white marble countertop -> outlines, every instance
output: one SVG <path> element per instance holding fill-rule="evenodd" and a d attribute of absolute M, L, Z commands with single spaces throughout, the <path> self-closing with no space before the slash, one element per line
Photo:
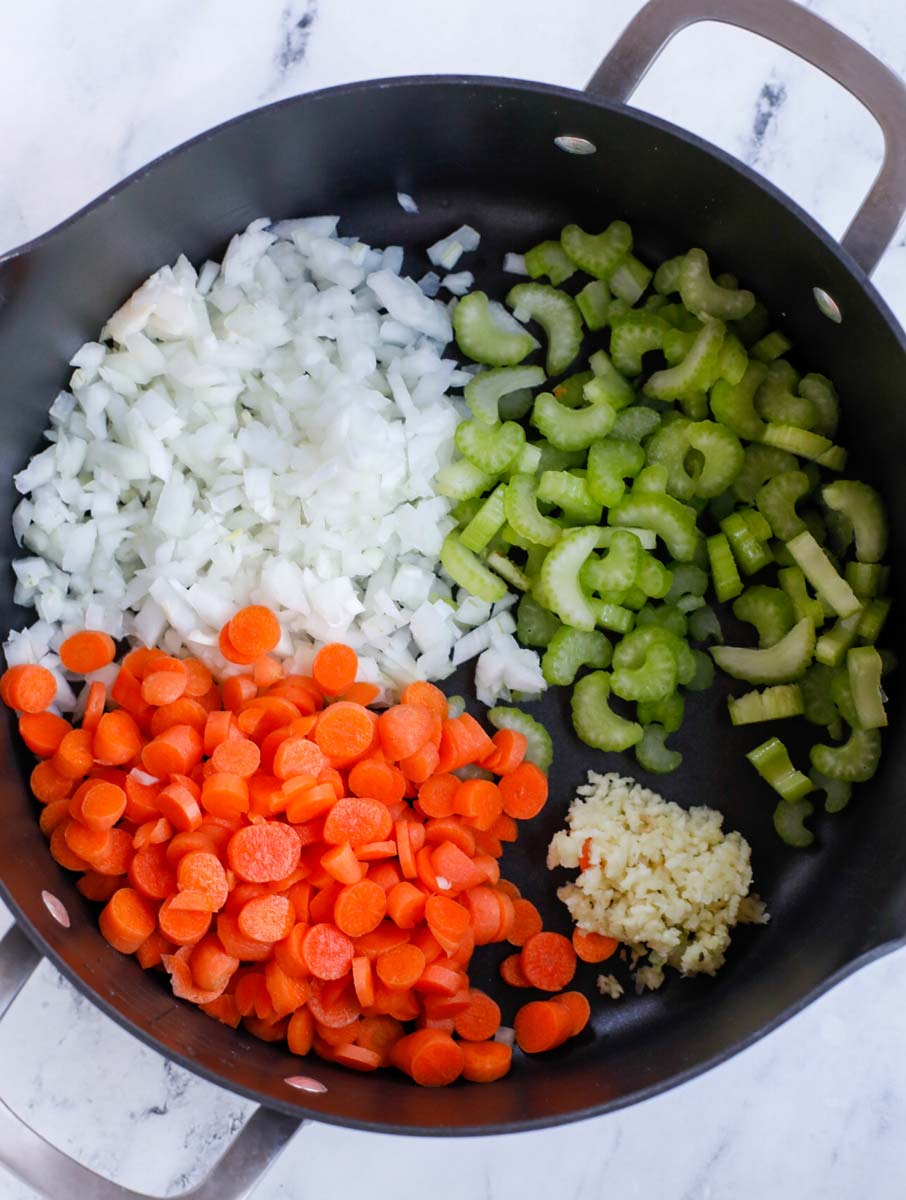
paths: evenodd
<path fill-rule="evenodd" d="M 446 0 L 201 0 L 125 6 L 117 0 L 37 0 L 4 8 L 0 58 L 0 253 L 40 233 L 136 168 L 204 128 L 269 101 L 345 80 L 406 73 L 465 72 L 515 76 L 580 87 L 642 0 Z M 732 1200 L 850 1200 L 862 1192 L 878 1200 L 901 1200 L 906 1176 L 906 950 L 862 970 L 770 1036 L 722 1066 L 672 1092 L 617 1114 L 578 1125 L 515 1137 L 471 1140 L 398 1139 L 309 1124 L 255 1194 L 273 1200 L 315 1196 L 342 1161 L 344 1193 L 399 1200 L 522 1199 L 546 1194 Z M 46 1136 L 97 1170 L 144 1192 L 177 1192 L 196 1179 L 248 1114 L 251 1106 L 173 1067 L 126 1035 L 44 965 L 0 1027 L 0 1094 Z M 681 34 L 645 82 L 634 102 L 707 137 L 755 166 L 812 212 L 833 234 L 841 234 L 878 166 L 882 138 L 870 118 L 843 91 L 789 55 L 738 31 L 711 25 Z M 812 0 L 811 6 L 906 76 L 906 12 L 900 0 Z M 876 273 L 877 283 L 901 319 L 906 319 L 906 242 L 901 231 Z M 29 1200 L 34 1194 L 0 1170 L 0 1200 Z M 111 1091 L 111 1074 L 128 1083 Z"/>

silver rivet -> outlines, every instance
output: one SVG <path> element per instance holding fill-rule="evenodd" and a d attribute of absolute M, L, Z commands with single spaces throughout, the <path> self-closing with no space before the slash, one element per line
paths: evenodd
<path fill-rule="evenodd" d="M 597 149 L 594 143 L 584 137 L 568 135 L 562 135 L 554 138 L 554 144 L 560 149 L 568 153 L 576 155 L 590 155 L 595 153 Z"/>
<path fill-rule="evenodd" d="M 328 1089 L 324 1084 L 310 1077 L 304 1076 L 294 1076 L 283 1079 L 287 1085 L 296 1089 L 311 1093 L 325 1093 Z"/>
<path fill-rule="evenodd" d="M 828 292 L 823 289 L 815 286 L 812 290 L 817 307 L 822 314 L 833 322 L 838 324 L 842 323 L 842 313 L 838 304 Z"/>
<path fill-rule="evenodd" d="M 60 899 L 47 890 L 42 890 L 41 895 L 42 900 L 49 913 L 59 924 L 65 928 L 70 928 L 71 923 L 68 911 Z"/>

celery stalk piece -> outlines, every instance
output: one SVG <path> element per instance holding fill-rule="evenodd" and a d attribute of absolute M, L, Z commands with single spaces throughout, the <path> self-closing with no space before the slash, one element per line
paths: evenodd
<path fill-rule="evenodd" d="M 471 292 L 458 302 L 453 315 L 453 326 L 456 342 L 462 353 L 478 362 L 494 366 L 510 366 L 521 362 L 535 347 L 535 340 L 528 332 L 520 333 L 503 330 L 494 322 L 487 295 L 482 292 Z"/>
<path fill-rule="evenodd" d="M 699 420 L 691 424 L 687 429 L 686 435 L 689 446 L 701 455 L 704 462 L 696 481 L 695 496 L 712 499 L 730 487 L 742 469 L 744 462 L 744 453 L 741 443 L 734 433 L 718 423 L 707 420 Z"/>
<path fill-rule="evenodd" d="M 842 662 L 846 652 L 856 639 L 863 614 L 861 609 L 849 617 L 839 618 L 832 627 L 818 638 L 815 650 L 815 657 L 818 662 L 835 668 Z"/>
<path fill-rule="evenodd" d="M 488 569 L 474 553 L 466 548 L 455 533 L 449 533 L 443 543 L 440 556 L 441 565 L 454 582 L 476 597 L 491 603 L 497 602 L 507 595 L 507 587 L 503 580 Z"/>
<path fill-rule="evenodd" d="M 589 492 L 585 479 L 566 471 L 544 471 L 540 477 L 537 489 L 537 497 L 539 501 L 555 505 L 560 508 L 564 517 L 572 524 L 599 524 L 602 516 L 602 506 L 593 499 Z"/>
<path fill-rule="evenodd" d="M 851 561 L 845 564 L 845 578 L 859 598 L 863 600 L 871 599 L 879 595 L 886 586 L 889 575 L 889 569 L 878 563 L 864 563 Z"/>
<path fill-rule="evenodd" d="M 637 406 L 619 412 L 612 430 L 613 437 L 620 439 L 636 441 L 640 443 L 661 424 L 661 417 L 658 413 L 647 407 Z"/>
<path fill-rule="evenodd" d="M 723 635 L 717 615 L 710 606 L 705 606 L 690 613 L 688 621 L 689 634 L 694 641 L 704 643 L 712 639 L 719 643 L 723 642 Z"/>
<path fill-rule="evenodd" d="M 751 346 L 749 350 L 750 355 L 757 360 L 768 363 L 778 359 L 792 348 L 792 343 L 781 331 L 775 330 L 766 334 Z"/>
<path fill-rule="evenodd" d="M 662 495 L 666 493 L 669 480 L 669 469 L 665 464 L 655 463 L 649 463 L 638 474 L 632 484 L 631 491 L 632 495 L 655 494 Z"/>
<path fill-rule="evenodd" d="M 732 490 L 740 501 L 749 504 L 754 502 L 759 489 L 768 479 L 781 472 L 799 469 L 797 461 L 791 453 L 761 444 L 754 444 L 746 447 L 744 467 L 733 485 Z"/>
<path fill-rule="evenodd" d="M 581 408 L 585 402 L 584 388 L 587 383 L 594 379 L 594 372 L 589 370 L 575 373 L 568 376 L 559 383 L 554 390 L 556 397 L 561 404 L 569 408 Z"/>
<path fill-rule="evenodd" d="M 666 491 L 680 501 L 687 502 L 696 496 L 697 476 L 701 468 L 700 461 L 695 474 L 690 473 L 686 463 L 690 446 L 688 435 L 692 422 L 685 418 L 679 417 L 660 427 L 649 439 L 645 448 L 649 465 L 661 465 L 666 471 Z"/>
<path fill-rule="evenodd" d="M 844 515 L 850 522 L 854 532 L 857 558 L 864 563 L 877 563 L 883 558 L 887 548 L 887 522 L 884 504 L 876 490 L 868 485 L 858 481 L 838 480 L 822 488 L 822 499 L 829 508 Z"/>
<path fill-rule="evenodd" d="M 831 685 L 834 673 L 832 668 L 817 661 L 809 667 L 801 678 L 798 684 L 803 703 L 803 714 L 806 720 L 813 724 L 826 727 L 832 724 L 839 715 L 831 693 Z"/>
<path fill-rule="evenodd" d="M 643 769 L 656 774 L 668 774 L 678 769 L 683 759 L 681 752 L 668 748 L 665 742 L 669 731 L 657 724 L 650 724 L 644 727 L 642 740 L 635 746 L 636 759 Z"/>
<path fill-rule="evenodd" d="M 637 613 L 637 625 L 655 625 L 666 629 L 677 637 L 684 639 L 687 633 L 688 623 L 685 614 L 676 606 L 667 603 L 655 605 L 647 604 Z"/>
<path fill-rule="evenodd" d="M 748 315 L 756 305 L 753 292 L 743 289 L 734 290 L 722 287 L 715 283 L 710 272 L 707 254 L 701 249 L 693 248 L 684 256 L 679 276 L 679 288 L 683 305 L 697 316 L 717 318 L 724 320 L 738 320 Z"/>
<path fill-rule="evenodd" d="M 876 597 L 867 602 L 860 617 L 857 633 L 860 640 L 873 645 L 879 637 L 888 616 L 892 603 L 889 597 Z"/>
<path fill-rule="evenodd" d="M 872 646 L 853 647 L 848 651 L 846 660 L 849 684 L 858 724 L 862 729 L 874 729 L 885 727 L 888 723 L 885 709 L 881 682 L 882 670 L 882 662 L 879 652 Z"/>
<path fill-rule="evenodd" d="M 464 395 L 473 416 L 488 425 L 496 425 L 500 419 L 500 401 L 513 393 L 543 385 L 546 377 L 541 366 L 494 367 L 481 372 L 472 378 L 465 388 Z"/>
<path fill-rule="evenodd" d="M 644 665 L 651 648 L 656 645 L 664 647 L 670 651 L 676 664 L 677 682 L 685 686 L 694 674 L 696 669 L 694 653 L 683 638 L 661 624 L 651 623 L 639 626 L 625 636 L 617 645 L 614 652 L 613 664 L 616 669 L 635 669 Z"/>
<path fill-rule="evenodd" d="M 540 572 L 540 582 L 544 593 L 551 601 L 550 608 L 565 624 L 581 630 L 593 630 L 596 623 L 596 612 L 580 582 L 580 573 L 585 562 L 594 549 L 597 541 L 597 530 L 591 526 L 565 531 L 546 556 Z"/>
<path fill-rule="evenodd" d="M 643 549 L 650 551 L 655 549 L 657 542 L 657 536 L 652 530 L 635 527 L 630 527 L 627 531 L 632 533 L 638 540 Z M 598 531 L 597 549 L 607 548 L 612 545 L 615 539 L 619 540 L 618 536 L 624 530 L 611 527 L 601 527 Z"/>
<path fill-rule="evenodd" d="M 732 608 L 734 615 L 740 620 L 754 626 L 758 633 L 760 648 L 764 649 L 776 644 L 788 633 L 795 623 L 795 616 L 790 598 L 782 589 L 765 585 L 758 585 L 747 588 L 734 602 Z"/>
<path fill-rule="evenodd" d="M 725 381 L 733 387 L 739 385 L 745 377 L 749 364 L 748 356 L 744 346 L 735 334 L 728 332 L 725 336 L 720 353 L 718 370 L 720 379 Z"/>
<path fill-rule="evenodd" d="M 816 412 L 816 419 L 812 427 L 814 432 L 831 439 L 835 436 L 839 419 L 839 400 L 835 389 L 830 380 L 820 374 L 810 373 L 803 377 L 799 384 L 799 394 L 811 400 Z"/>
<path fill-rule="evenodd" d="M 486 475 L 499 476 L 512 464 L 519 454 L 525 442 L 525 432 L 517 422 L 508 422 L 494 427 L 475 420 L 465 420 L 456 427 L 455 443 L 460 454 Z"/>
<path fill-rule="evenodd" d="M 595 623 L 614 632 L 625 634 L 632 629 L 635 619 L 634 613 L 628 608 L 612 600 L 604 598 L 598 599 L 593 597 L 590 602 L 595 615 Z"/>
<path fill-rule="evenodd" d="M 723 532 L 707 538 L 707 549 L 713 583 L 718 601 L 724 602 L 737 596 L 742 592 L 743 586 L 727 536 Z"/>
<path fill-rule="evenodd" d="M 822 602 L 809 595 L 804 574 L 797 565 L 782 568 L 778 573 L 778 583 L 791 599 L 796 621 L 808 618 L 816 629 L 821 627 L 826 622 Z"/>
<path fill-rule="evenodd" d="M 634 585 L 643 551 L 636 535 L 620 529 L 611 540 L 605 557 L 590 555 L 582 568 L 581 579 L 584 588 L 602 595 L 624 593 Z"/>
<path fill-rule="evenodd" d="M 788 424 L 777 424 L 768 422 L 762 435 L 763 444 L 819 463 L 835 470 L 842 470 L 845 465 L 846 458 L 845 451 L 832 445 L 827 438 L 813 432 L 801 429 Z M 839 451 L 837 456 L 829 457 L 830 453 L 835 450 Z"/>
<path fill-rule="evenodd" d="M 753 649 L 738 647 L 719 646 L 711 647 L 709 651 L 718 667 L 732 677 L 756 684 L 771 684 L 797 681 L 808 667 L 815 649 L 815 638 L 814 629 L 810 621 L 802 619 L 778 642 L 768 649 Z"/>
<path fill-rule="evenodd" d="M 840 617 L 848 617 L 860 611 L 861 603 L 845 579 L 840 576 L 827 556 L 810 532 L 804 531 L 785 543 L 795 561 L 820 598 L 825 599 Z"/>
<path fill-rule="evenodd" d="M 637 717 L 643 727 L 653 724 L 661 726 L 667 734 L 677 732 L 682 725 L 685 712 L 685 702 L 681 692 L 676 691 L 661 701 L 639 702 L 637 709 Z"/>
<path fill-rule="evenodd" d="M 640 590 L 646 598 L 661 599 L 667 596 L 673 585 L 674 573 L 669 570 L 658 560 L 651 555 L 643 551 L 639 558 L 634 587 Z"/>
<path fill-rule="evenodd" d="M 787 718 L 803 714 L 804 706 L 802 694 L 798 685 L 788 684 L 769 687 L 760 691 L 754 690 L 735 698 L 729 698 L 728 705 L 731 721 L 734 726 Z"/>
<path fill-rule="evenodd" d="M 816 788 L 825 792 L 825 811 L 832 814 L 841 811 L 847 806 L 851 797 L 852 784 L 844 781 L 832 779 L 824 775 L 813 767 L 809 774 Z"/>
<path fill-rule="evenodd" d="M 671 557 L 679 561 L 692 561 L 702 538 L 697 529 L 695 510 L 669 496 L 654 494 L 627 495 L 608 511 L 608 523 L 613 526 L 634 527 L 653 530 L 666 545 Z"/>
<path fill-rule="evenodd" d="M 608 280 L 626 255 L 631 252 L 633 243 L 631 228 L 624 221 L 613 221 L 603 233 L 596 235 L 588 234 L 576 225 L 568 225 L 561 232 L 561 244 L 566 254 L 580 269 L 598 279 Z"/>
<path fill-rule="evenodd" d="M 746 575 L 753 575 L 773 561 L 773 555 L 767 544 L 759 538 L 748 517 L 749 510 L 740 510 L 731 513 L 720 522 L 721 531 L 726 536 L 738 565 Z"/>
<path fill-rule="evenodd" d="M 562 529 L 556 522 L 540 513 L 537 503 L 537 485 L 533 475 L 513 475 L 506 488 L 504 499 L 504 507 L 506 520 L 516 533 L 530 542 L 546 546 L 553 546 L 560 538 Z"/>
<path fill-rule="evenodd" d="M 546 773 L 549 769 L 553 760 L 553 746 L 551 738 L 545 727 L 531 716 L 520 709 L 503 706 L 498 706 L 488 710 L 486 715 L 489 722 L 496 730 L 511 729 L 524 735 L 527 740 L 526 760 L 532 762 Z"/>
<path fill-rule="evenodd" d="M 514 310 L 520 320 L 534 319 L 543 327 L 547 339 L 546 368 L 548 375 L 560 375 L 567 369 L 579 352 L 582 338 L 582 317 L 574 299 L 566 293 L 552 286 L 536 283 L 522 283 L 511 288 L 506 298 L 507 305 Z"/>
<path fill-rule="evenodd" d="M 831 779 L 852 783 L 868 781 L 876 773 L 881 753 L 881 736 L 877 729 L 862 730 L 852 729 L 848 741 L 841 745 L 833 747 L 819 743 L 812 747 L 810 753 L 811 763 L 816 770 Z"/>
<path fill-rule="evenodd" d="M 675 691 L 677 686 L 677 658 L 669 647 L 656 643 L 649 646 L 641 664 L 636 667 L 615 667 L 610 678 L 613 693 L 626 700 L 654 702 L 665 699 Z"/>
<path fill-rule="evenodd" d="M 614 295 L 632 305 L 636 304 L 644 293 L 652 279 L 653 273 L 650 269 L 632 254 L 627 254 L 612 273 L 609 278 L 609 283 Z"/>
<path fill-rule="evenodd" d="M 593 333 L 607 326 L 611 294 L 607 284 L 604 280 L 593 280 L 582 288 L 576 297 L 576 301 L 586 325 Z"/>
<path fill-rule="evenodd" d="M 589 364 L 592 369 L 592 381 L 596 385 L 590 391 L 583 389 L 585 398 L 590 404 L 605 398 L 617 412 L 635 403 L 636 394 L 632 386 L 621 374 L 606 351 L 598 350 L 589 358 Z"/>
<path fill-rule="evenodd" d="M 642 388 L 646 396 L 661 400 L 677 400 L 706 390 L 712 386 L 717 376 L 720 351 L 726 327 L 721 320 L 707 319 L 688 354 L 678 365 L 653 373 Z"/>
<path fill-rule="evenodd" d="M 810 482 L 807 475 L 800 471 L 782 472 L 768 480 L 759 488 L 755 500 L 758 510 L 768 522 L 774 535 L 782 541 L 788 541 L 807 529 L 806 523 L 796 512 L 795 504 L 810 492 Z"/>
<path fill-rule="evenodd" d="M 612 658 L 612 646 L 606 635 L 597 630 L 583 631 L 562 626 L 551 640 L 541 662 L 542 673 L 549 685 L 567 686 L 573 683 L 581 667 L 603 669 L 609 666 Z"/>
<path fill-rule="evenodd" d="M 551 613 L 540 605 L 532 595 L 526 594 L 520 599 L 517 609 L 517 623 L 516 636 L 523 645 L 532 647 L 543 648 L 549 645 L 557 631 L 562 628 L 560 621 Z"/>
<path fill-rule="evenodd" d="M 566 254 L 559 240 L 547 240 L 533 247 L 525 253 L 525 265 L 530 277 L 535 280 L 546 275 L 554 286 L 559 286 L 575 273 L 576 266 Z"/>
<path fill-rule="evenodd" d="M 481 553 L 505 523 L 504 497 L 507 485 L 499 485 L 483 503 L 475 515 L 461 531 L 460 536 L 463 545 L 474 553 Z"/>
<path fill-rule="evenodd" d="M 806 848 L 814 842 L 814 834 L 806 827 L 805 822 L 814 812 L 814 806 L 806 797 L 793 801 L 781 799 L 775 808 L 773 816 L 773 822 L 775 830 L 784 843 L 794 848 Z"/>
<path fill-rule="evenodd" d="M 645 464 L 645 452 L 639 444 L 630 440 L 608 437 L 591 443 L 588 454 L 586 482 L 589 492 L 598 503 L 610 507 L 618 503 L 625 491 L 625 479 L 635 477 Z"/>
<path fill-rule="evenodd" d="M 760 440 L 766 425 L 754 407 L 754 398 L 766 376 L 767 370 L 763 364 L 749 361 L 741 380 L 733 386 L 722 377 L 712 386 L 710 394 L 710 406 L 715 419 L 741 437 L 751 440 Z"/>
<path fill-rule="evenodd" d="M 638 743 L 643 737 L 642 727 L 635 722 L 624 719 L 612 711 L 609 704 L 611 678 L 605 671 L 595 671 L 581 678 L 574 687 L 571 702 L 573 724 L 578 737 L 589 746 L 607 752 L 621 752 Z"/>
<path fill-rule="evenodd" d="M 635 377 L 642 373 L 644 353 L 663 348 L 665 336 L 670 328 L 656 313 L 649 310 L 632 310 L 612 322 L 610 352 L 614 365 L 624 376 Z"/>
<path fill-rule="evenodd" d="M 527 474 L 532 475 L 540 469 L 542 460 L 542 449 L 537 445 L 525 442 L 517 456 L 503 473 L 508 479 L 517 474 Z"/>
<path fill-rule="evenodd" d="M 438 472 L 435 478 L 435 489 L 437 493 L 455 501 L 463 501 L 478 497 L 491 488 L 496 483 L 496 477 L 481 470 L 465 458 L 447 465 Z"/>
<path fill-rule="evenodd" d="M 569 451 L 587 449 L 596 439 L 604 437 L 610 432 L 616 420 L 616 412 L 606 400 L 581 409 L 571 409 L 564 406 L 550 393 L 542 392 L 535 400 L 531 420 L 545 438 L 556 448 Z"/>
<path fill-rule="evenodd" d="M 713 660 L 703 651 L 696 649 L 692 653 L 695 669 L 694 673 L 685 684 L 688 690 L 696 692 L 709 689 L 713 685 L 715 672 Z"/>
<path fill-rule="evenodd" d="M 745 755 L 763 779 L 787 802 L 794 802 L 801 799 L 815 789 L 811 780 L 793 766 L 788 751 L 780 739 L 772 737 Z"/>
<path fill-rule="evenodd" d="M 769 365 L 764 379 L 755 396 L 755 407 L 759 415 L 767 422 L 792 426 L 805 430 L 811 430 L 818 419 L 818 412 L 812 401 L 808 397 L 795 393 L 799 382 L 798 372 L 785 360 L 777 360 Z"/>
<path fill-rule="evenodd" d="M 531 581 L 522 569 L 503 554 L 493 551 L 487 555 L 486 563 L 489 568 L 507 582 L 511 587 L 526 593 L 531 587 Z"/>
<path fill-rule="evenodd" d="M 657 293 L 666 296 L 679 292 L 681 273 L 684 260 L 684 256 L 680 255 L 662 262 L 655 272 L 653 283 L 654 288 Z"/>

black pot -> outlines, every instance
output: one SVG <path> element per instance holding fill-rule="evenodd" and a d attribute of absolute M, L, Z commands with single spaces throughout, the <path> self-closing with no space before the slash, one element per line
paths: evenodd
<path fill-rule="evenodd" d="M 804 363 L 833 377 L 844 400 L 844 441 L 853 451 L 855 473 L 878 484 L 894 517 L 890 561 L 906 556 L 906 525 L 896 519 L 906 501 L 903 334 L 867 278 L 906 208 L 906 89 L 890 72 L 848 39 L 790 0 L 653 0 L 631 24 L 584 92 L 503 80 L 467 78 L 409 78 L 339 87 L 270 106 L 208 132 L 142 170 L 55 230 L 0 262 L 0 373 L 4 406 L 0 532 L 5 559 L 16 555 L 9 519 L 16 498 L 10 478 L 37 448 L 49 404 L 67 377 L 66 361 L 144 277 L 182 251 L 195 262 L 220 254 L 229 237 L 254 217 L 340 212 L 346 229 L 373 243 L 409 246 L 407 270 L 421 273 L 420 249 L 464 220 L 483 233 L 475 270 L 482 286 L 500 291 L 503 251 L 523 249 L 572 221 L 598 229 L 616 215 L 631 221 L 643 256 L 655 260 L 698 244 L 757 291 L 789 332 Z M 820 823 L 815 849 L 791 852 L 776 839 L 763 787 L 739 763 L 759 735 L 727 728 L 725 698 L 717 688 L 696 698 L 678 741 L 687 758 L 679 777 L 658 785 L 674 800 L 718 806 L 752 844 L 756 884 L 773 914 L 768 927 L 741 931 L 718 978 L 672 982 L 657 993 L 618 1005 L 598 1004 L 590 1031 L 557 1052 L 516 1063 L 511 1076 L 491 1086 L 425 1091 L 388 1072 L 364 1078 L 228 1029 L 171 996 L 163 980 L 113 951 L 97 931 L 96 912 L 47 853 L 27 787 L 29 759 L 5 716 L 0 744 L 4 831 L 0 844 L 0 892 L 19 924 L 0 946 L 0 1012 L 43 954 L 116 1020 L 169 1058 L 265 1106 L 200 1195 L 236 1196 L 304 1116 L 384 1132 L 463 1134 L 529 1129 L 602 1113 L 665 1089 L 734 1053 L 775 1026 L 857 966 L 900 943 L 906 923 L 906 815 L 898 783 L 906 769 L 903 707 L 894 695 L 882 769 L 846 812 Z M 879 179 L 840 247 L 785 196 L 729 157 L 669 124 L 623 105 L 652 59 L 677 30 L 705 17 L 742 25 L 798 52 L 845 84 L 876 114 L 887 136 L 887 157 Z M 586 769 L 631 769 L 618 757 L 588 752 L 570 732 L 565 696 L 550 695 L 543 716 L 558 738 L 552 802 L 508 856 L 507 873 L 539 904 L 552 928 L 569 928 L 543 863 L 547 843 Z M 0 1107 L 0 1157 L 35 1187 L 60 1195 L 119 1196 L 48 1147 Z M 0 586 L 0 627 L 19 627 L 31 618 L 12 604 L 11 571 L 4 569 Z M 514 1009 L 488 953 L 476 984 L 499 991 L 506 1018 Z M 401 189 L 418 198 L 420 216 L 404 215 L 395 199 Z M 904 658 L 902 624 L 892 623 L 892 648 Z M 588 968 L 580 984 L 590 990 L 596 969 Z"/>

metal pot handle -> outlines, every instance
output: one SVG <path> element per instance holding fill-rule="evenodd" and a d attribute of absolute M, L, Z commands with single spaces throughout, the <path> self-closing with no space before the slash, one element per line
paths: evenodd
<path fill-rule="evenodd" d="M 629 98 L 664 47 L 677 33 L 696 22 L 712 21 L 730 24 L 764 37 L 811 63 L 848 90 L 869 110 L 883 132 L 885 150 L 882 164 L 869 193 L 844 234 L 842 245 L 867 274 L 871 274 L 893 237 L 906 211 L 906 87 L 898 76 L 851 38 L 792 0 L 650 0 L 625 29 L 587 85 L 587 91 L 623 103 Z"/>
<path fill-rule="evenodd" d="M 157 1200 L 150 1196 L 118 1185 L 80 1164 L 52 1145 L 26 1124 L 0 1098 L 0 1163 L 34 1190 L 55 1200 L 72 1197 L 82 1200 Z M 259 1107 L 203 1181 L 190 1190 L 180 1193 L 177 1200 L 241 1200 L 248 1195 L 299 1128 L 301 1123 L 288 1116 Z M 0 1019 L 43 958 L 20 929 L 14 925 L 0 942 Z"/>

